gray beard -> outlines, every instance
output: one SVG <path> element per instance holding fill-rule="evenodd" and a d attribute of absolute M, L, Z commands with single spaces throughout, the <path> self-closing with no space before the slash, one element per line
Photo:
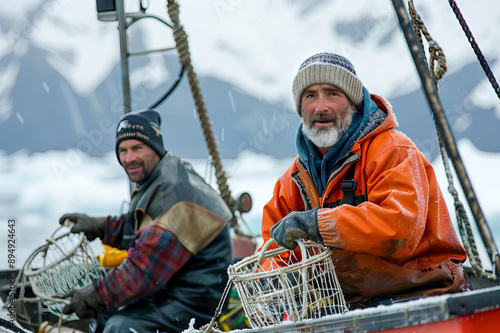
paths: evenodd
<path fill-rule="evenodd" d="M 331 148 L 339 141 L 342 136 L 346 134 L 348 128 L 352 121 L 352 119 L 355 109 L 351 109 L 349 105 L 348 109 L 346 108 L 343 119 L 340 121 L 337 117 L 334 121 L 334 125 L 328 129 L 318 128 L 313 126 L 314 118 L 308 124 L 303 120 L 302 133 L 316 146 L 320 148 Z"/>
<path fill-rule="evenodd" d="M 337 126 L 333 126 L 327 129 L 320 129 L 308 126 L 303 123 L 302 129 L 302 133 L 316 146 L 322 148 L 330 148 L 334 146 L 347 131 L 347 127 L 342 129 L 338 128 Z"/>

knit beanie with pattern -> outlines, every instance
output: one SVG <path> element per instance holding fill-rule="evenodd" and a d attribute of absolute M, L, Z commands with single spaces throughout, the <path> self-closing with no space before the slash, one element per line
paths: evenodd
<path fill-rule="evenodd" d="M 363 98 L 363 86 L 355 71 L 353 64 L 349 60 L 342 56 L 336 54 L 323 52 L 314 55 L 305 60 L 300 66 L 298 71 L 293 81 L 292 90 L 293 96 L 296 106 L 297 113 L 302 117 L 301 108 L 301 100 L 304 90 L 308 87 L 315 84 L 330 84 L 342 90 L 352 103 L 357 107 L 361 106 Z"/>
<path fill-rule="evenodd" d="M 160 114 L 155 109 L 146 109 L 143 110 L 127 113 L 119 121 L 116 132 L 116 143 L 115 148 L 118 159 L 120 161 L 118 149 L 121 142 L 130 139 L 136 139 L 148 145 L 161 157 L 166 153 L 163 144 L 162 133 L 160 128 L 161 122 Z"/>

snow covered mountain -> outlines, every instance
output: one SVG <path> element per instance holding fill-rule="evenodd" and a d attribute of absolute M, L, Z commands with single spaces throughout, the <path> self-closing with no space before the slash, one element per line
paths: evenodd
<path fill-rule="evenodd" d="M 325 50 L 343 54 L 352 60 L 362 81 L 371 92 L 383 95 L 393 102 L 402 129 L 433 159 L 436 155 L 433 139 L 428 108 L 419 89 L 420 83 L 398 25 L 391 2 L 386 0 L 330 1 L 276 1 L 213 0 L 200 2 L 180 1 L 180 18 L 188 34 L 193 64 L 198 74 L 222 153 L 225 157 L 233 158 L 245 149 L 281 157 L 294 156 L 293 138 L 299 121 L 293 110 L 290 88 L 292 79 L 300 63 L 311 54 Z M 117 24 L 98 21 L 94 1 L 46 0 L 24 0 L 0 9 L 0 135 L 1 149 L 9 153 L 24 149 L 31 152 L 77 148 L 93 156 L 102 156 L 113 149 L 114 128 L 103 128 L 102 122 L 114 124 L 122 112 Z M 441 97 L 457 137 L 469 137 L 480 150 L 500 152 L 500 134 L 495 130 L 500 124 L 498 117 L 500 106 L 448 4 L 416 0 L 416 6 L 433 37 L 443 48 L 447 57 L 448 73 L 441 85 Z M 178 90 L 159 109 L 164 115 L 163 127 L 169 148 L 187 157 L 198 158 L 207 156 L 188 86 L 185 78 Z M 130 60 L 133 109 L 145 108 L 156 101 L 176 75 L 179 67 L 175 52 L 136 57 Z M 498 57 L 500 4 L 492 0 L 458 3 L 494 72 L 499 73 Z M 135 23 L 129 30 L 133 51 L 174 45 L 171 30 L 150 19 Z M 165 1 L 150 1 L 148 12 L 168 19 Z M 139 0 L 127 0 L 127 10 L 135 11 Z"/>
<path fill-rule="evenodd" d="M 254 196 L 255 206 L 248 219 L 257 232 L 262 205 L 269 199 L 275 178 L 285 169 L 295 154 L 294 137 L 299 120 L 294 110 L 291 95 L 291 82 L 301 62 L 313 53 L 327 51 L 343 54 L 353 62 L 360 78 L 370 91 L 388 98 L 394 107 L 401 127 L 439 168 L 437 144 L 428 106 L 420 89 L 420 82 L 397 22 L 391 2 L 386 0 L 321 0 L 309 1 L 287 0 L 230 0 L 184 1 L 180 0 L 180 19 L 189 37 L 192 61 L 199 78 L 221 152 L 226 161 L 233 192 L 247 190 Z M 118 213 L 127 196 L 125 176 L 116 163 L 113 149 L 114 127 L 122 112 L 117 24 L 98 21 L 94 1 L 60 0 L 22 0 L 0 7 L 0 212 L 4 219 L 16 218 L 19 224 L 18 238 L 24 251 L 32 249 L 53 230 L 58 216 L 67 211 L 84 211 L 94 214 Z M 442 47 L 447 57 L 448 73 L 440 84 L 440 96 L 456 138 L 461 139 L 462 154 L 483 208 L 494 224 L 497 242 L 500 238 L 500 210 L 496 205 L 500 198 L 498 177 L 492 177 L 500 160 L 500 102 L 488 82 L 447 1 L 415 0 L 416 7 L 432 36 Z M 159 109 L 163 116 L 162 126 L 167 149 L 194 161 L 203 175 L 207 153 L 187 82 L 185 77 L 176 91 Z M 133 109 L 148 107 L 165 91 L 180 70 L 175 52 L 135 57 L 130 61 Z M 478 0 L 473 2 L 456 1 L 494 73 L 500 76 L 500 1 Z M 174 45 L 171 30 L 152 20 L 134 23 L 129 30 L 132 41 L 130 48 L 135 51 Z M 151 0 L 148 12 L 168 20 L 165 1 Z M 137 10 L 137 0 L 126 0 L 126 8 L 130 11 Z M 260 177 L 254 179 L 248 163 L 255 165 Z M 442 187 L 446 187 L 444 176 L 440 174 Z M 5 266 L 4 258 L 0 256 L 0 268 Z"/>

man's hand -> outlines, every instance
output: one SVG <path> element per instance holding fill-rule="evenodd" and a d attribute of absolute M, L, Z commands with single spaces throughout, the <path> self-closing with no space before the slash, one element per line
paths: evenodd
<path fill-rule="evenodd" d="M 280 245 L 288 249 L 294 249 L 298 247 L 297 239 L 304 239 L 306 238 L 317 243 L 323 244 L 322 238 L 319 232 L 317 221 L 317 213 L 318 207 L 312 210 L 300 212 L 296 211 L 292 212 L 276 223 L 270 230 L 272 238 Z"/>
<path fill-rule="evenodd" d="M 71 297 L 70 304 L 67 304 L 63 309 L 63 314 L 70 314 L 74 312 L 82 319 L 93 317 L 95 318 L 97 313 L 98 312 L 103 310 L 105 306 L 103 301 L 101 297 L 93 285 L 91 284 L 79 289 L 76 289 L 67 294 L 65 297 Z"/>
<path fill-rule="evenodd" d="M 70 232 L 75 233 L 84 232 L 88 240 L 91 241 L 98 237 L 103 238 L 105 230 L 107 217 L 90 217 L 84 214 L 72 213 L 74 214 L 66 214 L 61 217 L 59 222 L 62 226 L 66 220 L 67 220 L 76 224 L 74 226 Z"/>

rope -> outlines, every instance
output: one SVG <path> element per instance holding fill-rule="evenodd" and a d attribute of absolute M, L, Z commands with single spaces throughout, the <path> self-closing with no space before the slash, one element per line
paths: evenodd
<path fill-rule="evenodd" d="M 475 53 L 483 69 L 497 95 L 500 100 L 500 87 L 486 60 L 474 38 L 472 34 L 455 1 L 453 0 L 449 0 L 449 3 L 463 30 Z"/>
<path fill-rule="evenodd" d="M 220 193 L 233 215 L 232 219 L 230 223 L 232 227 L 238 235 L 242 234 L 238 226 L 235 213 L 236 209 L 236 205 L 229 188 L 227 184 L 227 177 L 223 169 L 219 152 L 212 129 L 211 124 L 196 73 L 195 73 L 191 62 L 187 35 L 179 21 L 179 4 L 174 0 L 167 0 L 167 10 L 174 26 L 173 31 L 174 37 L 179 55 L 180 62 L 185 67 L 193 96 L 207 146 L 215 168 L 215 174 Z"/>
<path fill-rule="evenodd" d="M 448 182 L 448 190 L 454 200 L 455 211 L 460 235 L 465 249 L 470 261 L 472 269 L 476 277 L 494 281 L 496 281 L 496 276 L 484 271 L 468 217 L 464 207 L 458 196 L 458 193 L 454 185 L 453 176 L 449 165 L 449 161 L 442 138 L 439 132 L 436 120 L 433 118 L 435 122 L 437 136 L 439 143 L 439 147 L 444 167 Z M 408 0 L 409 10 L 413 27 L 416 35 L 424 49 L 423 41 L 421 35 L 422 32 L 429 44 L 430 64 L 430 71 L 435 83 L 436 89 L 438 89 L 438 81 L 442 79 L 447 70 L 446 63 L 446 59 L 443 51 L 436 41 L 433 40 L 425 25 L 419 15 L 416 11 L 412 0 Z M 436 61 L 438 65 L 438 70 L 435 70 L 433 65 Z"/>
<path fill-rule="evenodd" d="M 412 19 L 412 25 L 414 29 L 416 35 L 421 44 L 423 49 L 423 41 L 421 36 L 421 32 L 426 39 L 429 45 L 430 70 L 433 77 L 437 86 L 438 81 L 443 78 L 447 70 L 446 58 L 442 49 L 436 41 L 434 41 L 418 13 L 417 13 L 412 0 L 408 1 L 409 8 L 409 12 Z M 437 65 L 437 71 L 435 68 L 435 62 Z"/>
<path fill-rule="evenodd" d="M 494 281 L 497 279 L 495 275 L 485 272 L 480 259 L 475 240 L 467 214 L 463 205 L 458 196 L 458 193 L 453 184 L 453 177 L 450 169 L 448 160 L 442 139 L 436 127 L 442 159 L 449 185 L 448 188 L 448 192 L 453 196 L 458 227 L 465 250 L 468 255 L 471 267 L 476 277 Z"/>
<path fill-rule="evenodd" d="M 221 315 L 222 309 L 231 289 L 233 282 L 234 278 L 230 277 L 223 292 L 222 296 L 220 300 L 217 308 L 212 319 L 209 324 L 201 328 L 205 333 L 212 332 L 216 332 L 215 327 L 216 329 L 216 322 L 217 318 Z"/>

